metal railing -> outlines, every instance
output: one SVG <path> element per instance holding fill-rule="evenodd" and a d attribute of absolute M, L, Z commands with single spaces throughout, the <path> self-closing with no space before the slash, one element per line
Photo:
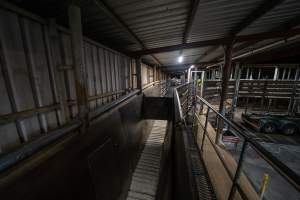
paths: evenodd
<path fill-rule="evenodd" d="M 181 119 L 185 122 L 187 116 L 192 115 L 195 121 L 201 126 L 203 130 L 203 134 L 201 144 L 198 144 L 199 150 L 202 154 L 206 137 L 212 145 L 214 149 L 226 172 L 230 178 L 232 183 L 228 197 L 229 200 L 234 199 L 237 190 L 243 199 L 248 199 L 247 195 L 239 183 L 239 179 L 241 175 L 242 171 L 242 167 L 245 159 L 245 155 L 248 147 L 250 147 L 273 169 L 283 178 L 294 188 L 299 192 L 300 190 L 300 176 L 284 164 L 284 163 L 274 156 L 268 151 L 259 143 L 254 139 L 247 134 L 244 130 L 242 130 L 212 107 L 204 98 L 195 95 L 194 97 L 186 94 L 192 94 L 187 90 L 194 89 L 193 83 L 187 83 L 176 88 L 175 93 L 175 98 L 178 97 L 181 112 Z M 207 130 L 208 128 L 209 115 L 210 111 L 214 113 L 219 122 L 229 125 L 227 126 L 234 130 L 233 134 L 238 137 L 243 141 L 236 168 L 233 174 L 229 166 L 224 159 L 216 141 L 209 135 Z M 203 127 L 200 117 L 196 112 L 190 112 L 193 106 L 195 108 L 200 107 L 199 112 L 203 112 L 205 106 L 206 107 L 205 122 Z M 189 102 L 188 98 L 192 99 L 192 103 L 188 104 L 185 109 L 185 102 Z"/>
<path fill-rule="evenodd" d="M 51 131 L 44 135 L 32 141 L 27 143 L 13 151 L 6 154 L 0 156 L 0 173 L 1 173 L 20 162 L 38 152 L 47 146 L 53 143 L 63 137 L 71 133 L 80 129 L 82 125 L 82 121 L 78 119 L 73 119 L 75 120 L 71 121 L 63 126 L 58 128 L 55 130 Z M 128 100 L 138 94 L 139 90 L 134 90 L 128 94 L 123 96 L 116 100 L 92 111 L 88 113 L 88 118 L 89 122 L 90 122 L 104 114 L 106 112 L 114 108 L 124 102 Z"/>
<path fill-rule="evenodd" d="M 37 139 L 27 143 L 18 148 L 13 151 L 0 156 L 0 174 L 14 165 L 38 152 L 45 147 L 50 144 L 56 141 L 66 135 L 77 130 L 79 130 L 83 123 L 80 119 L 75 118 L 75 119 L 69 122 L 63 126 L 59 127 L 55 130 L 51 131 Z M 129 93 L 120 97 L 117 99 L 98 108 L 94 110 L 89 112 L 87 116 L 89 123 L 96 119 L 108 111 L 114 108 L 124 102 L 137 95 L 140 91 L 135 89 Z M 144 86 L 143 91 L 152 86 L 157 84 L 161 84 L 162 88 L 166 84 L 164 80 L 162 83 L 156 81 Z M 23 118 L 28 115 L 20 113 Z M 2 122 L 3 123 L 0 116 L 0 126 Z M 17 120 L 17 115 L 13 117 Z M 33 114 L 37 114 L 33 111 L 32 112 Z"/>

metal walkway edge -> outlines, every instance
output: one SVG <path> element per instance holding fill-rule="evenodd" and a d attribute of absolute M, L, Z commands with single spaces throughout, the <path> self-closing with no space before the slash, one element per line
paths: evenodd
<path fill-rule="evenodd" d="M 167 125 L 167 120 L 155 120 L 150 134 L 145 144 L 145 146 L 142 152 L 137 165 L 134 171 L 129 191 L 128 190 L 127 200 L 154 200 L 156 196 L 157 189 L 159 180 L 161 159 L 163 148 L 164 141 L 166 133 Z"/>
<path fill-rule="evenodd" d="M 194 181 L 195 187 L 196 185 L 195 191 L 198 195 L 198 199 L 201 200 L 216 200 L 216 198 L 212 185 L 208 176 L 208 173 L 203 162 L 202 158 L 196 143 L 195 144 L 195 139 L 192 132 L 192 127 L 188 125 L 186 135 L 187 133 L 187 138 L 188 148 L 190 157 L 192 176 L 193 174 Z"/>

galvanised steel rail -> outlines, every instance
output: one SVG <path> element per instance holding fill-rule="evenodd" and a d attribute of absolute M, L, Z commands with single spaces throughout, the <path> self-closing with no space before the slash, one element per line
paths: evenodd
<path fill-rule="evenodd" d="M 61 127 L 46 134 L 35 140 L 24 145 L 16 150 L 0 156 L 0 173 L 1 173 L 23 160 L 31 156 L 45 147 L 50 144 L 56 141 L 60 138 L 70 133 L 79 129 L 82 125 L 82 120 L 76 119 Z M 133 90 L 133 91 L 121 97 L 114 101 L 96 109 L 88 113 L 88 121 L 92 121 L 106 112 L 114 108 L 124 102 L 128 100 L 139 93 L 139 90 Z M 154 82 L 150 85 L 158 84 L 158 82 Z M 148 88 L 147 86 L 144 90 Z"/>
<path fill-rule="evenodd" d="M 203 97 L 196 96 L 196 100 L 192 106 L 196 106 L 200 104 L 203 109 L 203 106 L 207 106 L 204 128 L 201 123 L 200 118 L 196 113 L 194 113 L 195 117 L 204 130 L 204 132 L 200 149 L 202 153 L 205 139 L 207 137 L 215 150 L 217 155 L 225 169 L 230 178 L 232 182 L 232 186 L 229 194 L 228 199 L 233 199 L 237 190 L 238 190 L 243 199 L 248 199 L 245 193 L 241 187 L 238 182 L 241 172 L 247 146 L 251 146 L 260 157 L 264 160 L 279 174 L 287 181 L 298 191 L 300 191 L 300 176 L 288 167 L 281 161 L 275 157 L 261 145 L 255 140 L 229 120 L 212 107 Z M 243 139 L 242 147 L 238 161 L 237 167 L 233 175 L 221 154 L 220 150 L 217 148 L 215 143 L 208 133 L 207 134 L 208 115 L 210 111 L 214 112 L 219 120 L 221 120 L 227 124 L 237 132 L 232 133 Z M 184 93 L 178 94 L 178 89 L 180 89 L 187 86 L 187 91 L 193 83 L 188 83 L 175 88 L 177 95 L 179 103 L 180 101 L 179 96 Z M 185 115 L 181 114 L 182 118 L 188 114 L 186 112 Z M 190 99 L 191 97 L 186 96 Z M 184 121 L 186 119 L 181 119 Z"/>
<path fill-rule="evenodd" d="M 66 135 L 79 129 L 82 125 L 82 120 L 76 119 L 61 127 L 46 134 L 33 141 L 28 143 L 17 149 L 4 155 L 0 156 L 0 173 L 1 173 L 23 160 L 29 157 L 38 152 L 45 147 L 50 144 L 56 141 Z M 112 109 L 134 96 L 138 94 L 139 90 L 135 90 L 130 93 L 121 97 L 118 99 L 93 111 L 88 114 L 89 122 L 100 116 L 106 112 Z"/>

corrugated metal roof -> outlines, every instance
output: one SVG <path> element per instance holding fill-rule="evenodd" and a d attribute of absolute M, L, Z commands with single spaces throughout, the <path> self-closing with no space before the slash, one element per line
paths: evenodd
<path fill-rule="evenodd" d="M 298 0 L 285 0 L 283 3 L 278 6 L 277 6 L 257 20 L 250 25 L 239 34 L 250 34 L 269 31 L 275 29 L 281 25 L 285 24 L 287 22 L 297 16 L 298 16 L 299 19 L 300 11 L 300 1 Z"/>
<path fill-rule="evenodd" d="M 204 0 L 199 2 L 197 13 L 187 42 L 192 42 L 219 38 L 227 36 L 232 29 L 249 14 L 264 0 L 249 0 L 245 1 L 237 0 Z"/>
<path fill-rule="evenodd" d="M 152 48 L 170 45 L 180 44 L 182 41 L 184 30 L 185 28 L 190 7 L 190 0 L 146 0 L 142 1 L 126 0 L 121 1 L 117 0 L 105 0 L 113 9 L 120 18 L 124 20 L 127 25 L 143 42 L 147 48 Z M 129 50 L 134 50 L 131 46 Z"/>
<path fill-rule="evenodd" d="M 199 57 L 204 56 L 205 53 L 209 47 L 205 47 L 203 48 L 189 49 L 181 51 L 176 51 L 163 53 L 155 54 L 156 57 L 163 63 L 167 66 L 172 65 L 177 65 L 181 63 L 178 63 L 178 58 L 180 55 L 183 56 L 183 64 L 186 63 L 192 63 Z"/>
<path fill-rule="evenodd" d="M 185 30 L 190 16 L 194 0 L 102 0 L 124 23 L 142 42 L 146 48 L 154 48 L 182 44 Z M 198 6 L 189 34 L 187 41 L 188 43 L 225 37 L 251 13 L 267 0 L 199 0 Z M 137 43 L 136 39 L 127 32 L 114 21 L 107 14 L 97 7 L 94 0 L 85 1 L 81 0 L 83 29 L 85 35 L 112 47 L 121 48 L 131 51 L 136 51 L 142 49 L 141 45 Z M 257 33 L 274 30 L 297 16 L 300 16 L 300 0 L 286 0 L 276 6 L 245 28 L 238 34 L 248 34 Z M 48 17 L 50 13 L 57 15 L 57 19 L 67 18 L 65 13 L 66 1 L 46 0 L 42 2 L 35 0 L 20 1 L 12 0 L 17 4 L 26 8 L 30 8 L 34 5 L 33 11 Z M 200 60 L 206 62 L 222 56 L 223 52 L 222 46 L 210 52 L 208 48 L 192 49 L 183 51 L 183 56 L 187 55 L 184 63 Z M 157 54 L 157 58 L 165 65 L 174 64 L 179 54 L 177 51 L 167 53 Z M 252 48 L 262 46 L 270 41 L 264 41 L 250 46 L 234 54 L 240 54 Z M 148 56 L 144 56 L 144 60 L 154 63 L 153 57 Z M 209 55 L 204 54 L 209 51 Z"/>
<path fill-rule="evenodd" d="M 141 49 L 140 45 L 137 45 L 131 36 L 127 33 L 119 26 L 108 16 L 104 13 L 91 1 L 83 1 L 81 5 L 82 9 L 82 13 L 83 31 L 85 35 L 91 38 L 99 41 L 105 44 L 108 44 L 114 47 L 119 48 L 127 48 L 131 45 L 135 45 L 135 49 L 139 50 Z"/>

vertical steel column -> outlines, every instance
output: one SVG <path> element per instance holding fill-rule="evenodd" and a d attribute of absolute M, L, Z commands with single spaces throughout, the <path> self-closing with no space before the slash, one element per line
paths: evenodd
<path fill-rule="evenodd" d="M 291 68 L 289 67 L 287 78 L 287 80 L 290 80 Z"/>
<path fill-rule="evenodd" d="M 201 148 L 200 148 L 203 153 L 203 151 L 204 144 L 206 133 L 207 135 L 207 131 L 208 117 L 210 109 L 207 105 L 207 110 L 205 123 L 203 132 L 202 143 L 201 144 Z"/>
<path fill-rule="evenodd" d="M 258 77 L 257 79 L 259 79 L 257 80 L 261 79 L 261 68 L 259 68 Z"/>
<path fill-rule="evenodd" d="M 221 97 L 219 107 L 219 111 L 223 116 L 225 113 L 225 104 L 227 96 L 228 88 L 229 77 L 231 70 L 232 53 L 233 49 L 233 44 L 230 44 L 226 46 L 224 50 L 225 50 L 225 56 L 224 61 L 225 61 L 222 73 L 222 84 Z M 220 140 L 224 124 L 222 120 L 220 120 L 218 124 L 218 128 L 216 138 L 216 143 L 219 143 L 219 139 Z"/>
<path fill-rule="evenodd" d="M 79 115 L 79 118 L 83 120 L 83 127 L 85 127 L 88 110 L 87 90 L 86 87 L 86 70 L 84 69 L 83 60 L 83 40 L 81 20 L 81 12 L 80 7 L 72 3 L 71 3 L 68 8 L 69 25 L 70 27 L 71 33 L 72 53 L 74 65 L 75 73 L 75 84 L 77 99 L 77 103 Z"/>
<path fill-rule="evenodd" d="M 153 82 L 157 81 L 157 73 L 156 75 L 157 71 L 157 67 L 155 66 L 154 65 L 153 74 Z"/>
<path fill-rule="evenodd" d="M 286 68 L 284 68 L 283 73 L 281 80 L 285 80 L 286 70 Z"/>
<path fill-rule="evenodd" d="M 294 79 L 295 81 L 299 80 L 300 77 L 298 77 L 300 73 L 300 67 L 298 67 L 297 66 L 296 71 Z"/>
<path fill-rule="evenodd" d="M 249 78 L 249 67 L 247 67 L 246 76 L 247 81 Z"/>
<path fill-rule="evenodd" d="M 141 66 L 142 68 L 141 62 L 141 58 L 137 58 L 135 59 L 136 65 L 136 76 L 137 84 L 137 88 L 140 92 L 141 94 L 142 90 L 142 81 Z"/>
<path fill-rule="evenodd" d="M 275 70 L 273 80 L 277 80 L 278 76 L 279 72 L 278 74 L 278 67 L 275 67 Z"/>
<path fill-rule="evenodd" d="M 238 98 L 239 88 L 240 83 L 241 69 L 238 62 L 237 64 L 236 62 L 235 68 L 235 72 L 234 76 L 235 82 L 234 93 L 232 103 L 232 118 L 234 117 L 234 113 L 236 110 Z"/>
<path fill-rule="evenodd" d="M 247 147 L 248 142 L 249 141 L 245 140 L 242 147 L 238 163 L 238 165 L 236 170 L 235 175 L 232 182 L 233 182 L 232 185 L 228 198 L 228 200 L 230 200 L 234 199 L 234 196 L 236 191 L 236 187 L 238 183 L 239 178 L 242 170 L 242 166 L 244 159 L 245 152 Z"/>
<path fill-rule="evenodd" d="M 295 99 L 295 98 L 297 94 L 297 83 L 299 79 L 300 75 L 300 68 L 298 67 L 297 66 L 295 77 L 293 88 L 293 93 L 291 99 L 290 97 L 290 102 L 288 108 L 288 113 L 291 114 L 296 109 L 297 103 L 300 100 Z"/>

